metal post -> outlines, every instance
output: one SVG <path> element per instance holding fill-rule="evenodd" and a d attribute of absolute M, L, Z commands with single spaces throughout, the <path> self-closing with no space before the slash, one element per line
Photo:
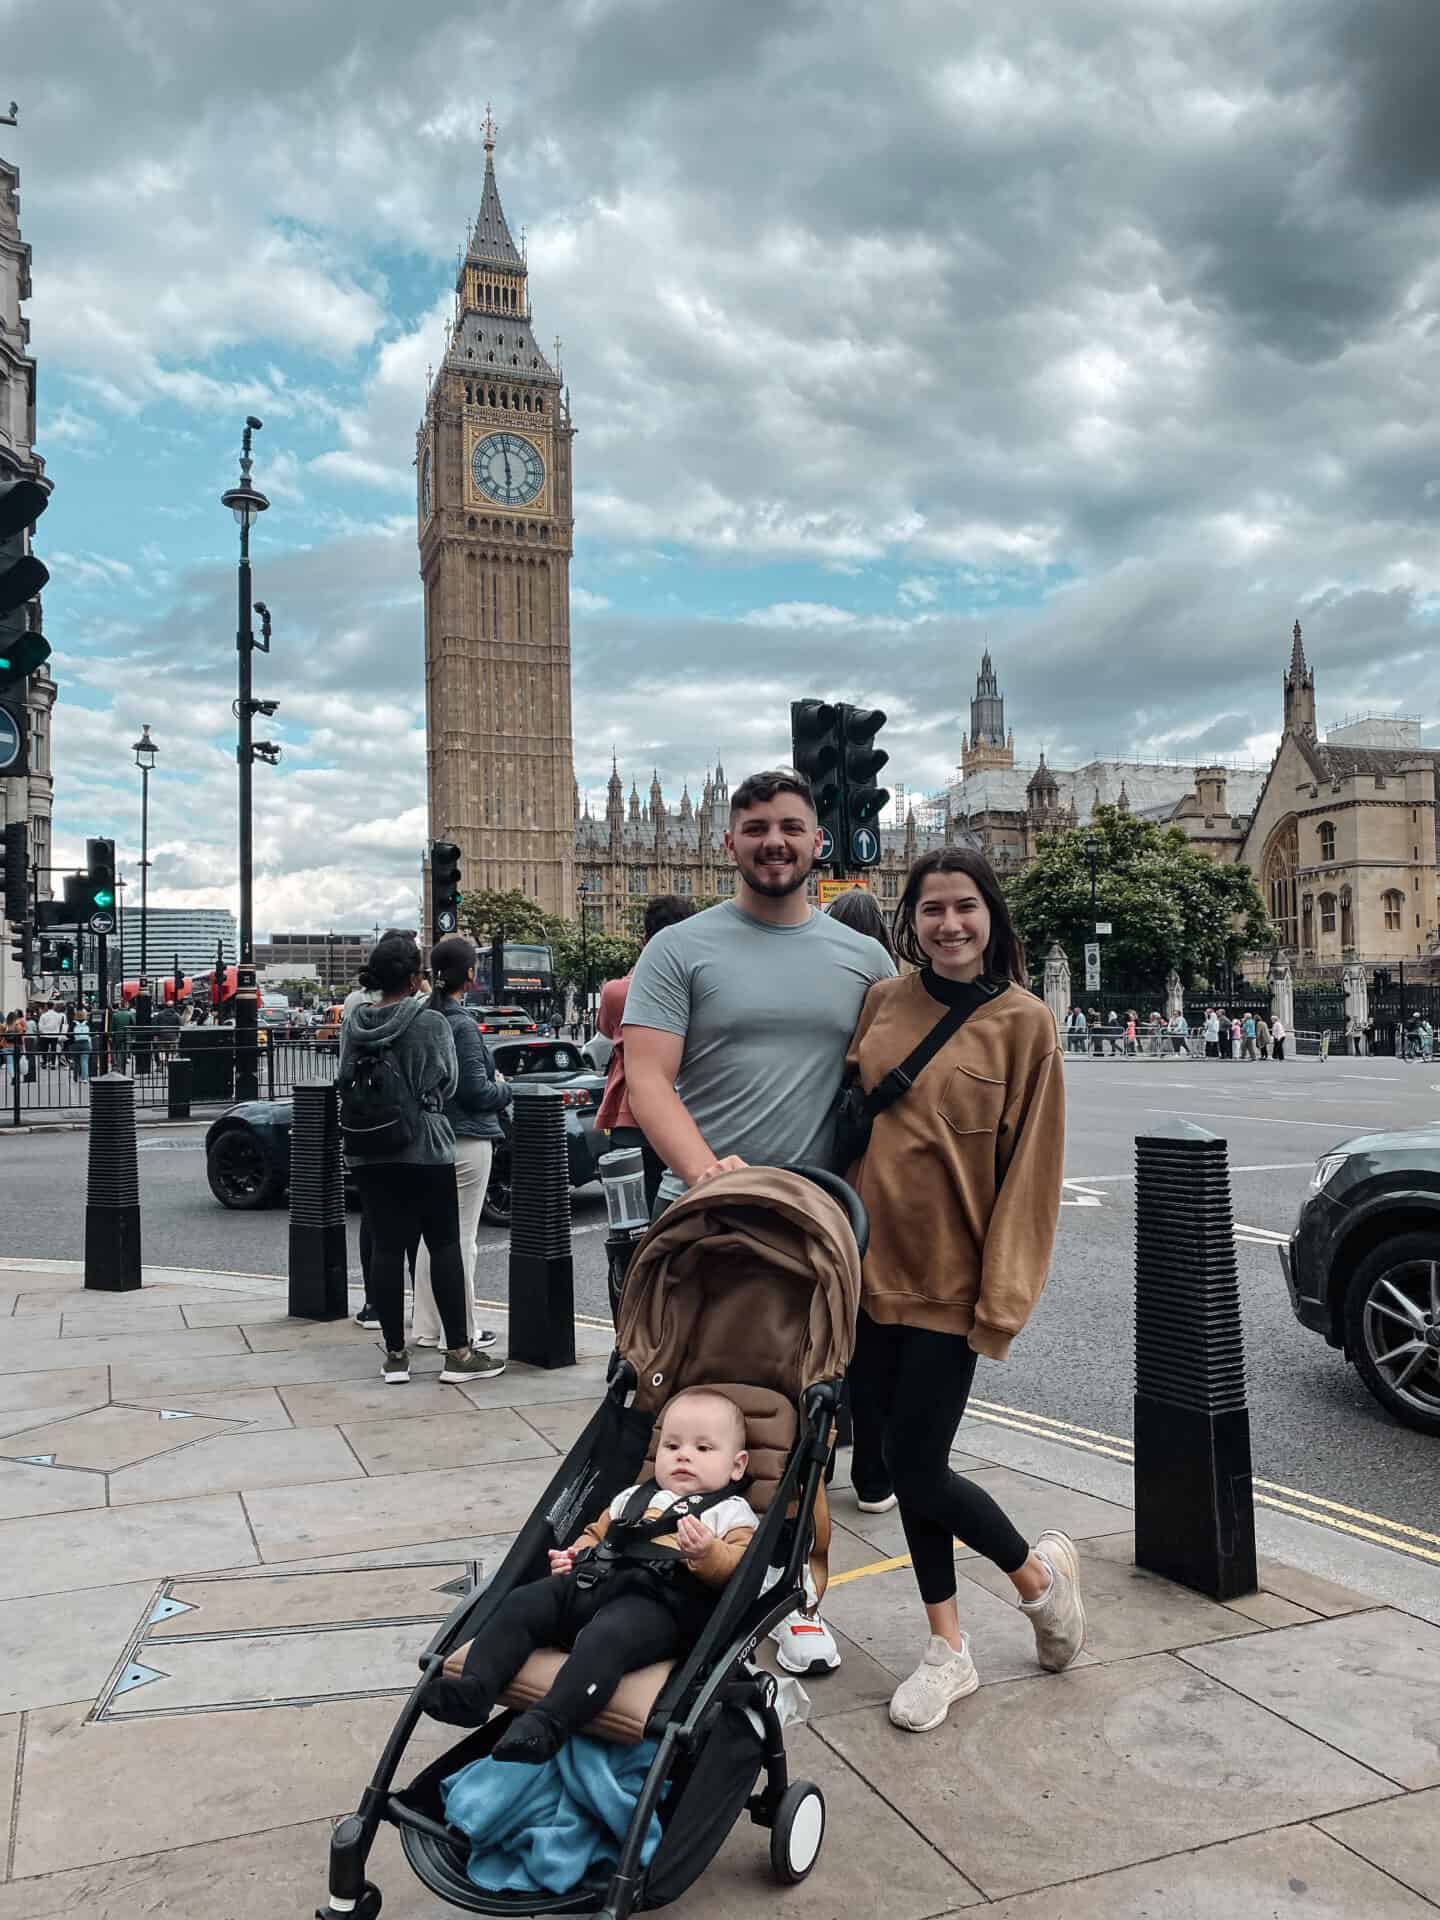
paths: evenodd
<path fill-rule="evenodd" d="M 1136 1386 L 1134 1427 L 1135 1565 L 1223 1601 L 1254 1591 L 1257 1583 L 1250 1434 L 1226 1141 L 1178 1119 L 1136 1140 Z"/>
<path fill-rule="evenodd" d="M 253 648 L 252 597 L 248 519 L 242 519 L 238 584 L 238 618 L 239 690 L 238 709 L 240 916 L 235 1019 L 236 1074 L 235 1088 L 238 1101 L 258 1099 L 258 1011 L 253 952 L 253 827 L 252 810 L 253 762 L 252 663 Z"/>
<path fill-rule="evenodd" d="M 147 973 L 147 915 L 148 893 L 148 767 L 142 766 L 142 842 L 141 863 L 140 952 L 140 978 L 145 980 Z"/>
<path fill-rule="evenodd" d="M 139 1289 L 142 1283 L 139 1191 L 133 1080 L 123 1074 L 105 1074 L 92 1082 L 85 1238 L 85 1289 L 124 1292 Z"/>
<path fill-rule="evenodd" d="M 101 933 L 98 937 L 98 957 L 97 961 L 98 979 L 100 1031 L 94 1057 L 101 1073 L 109 1073 L 112 1065 L 110 1050 L 110 1011 L 108 949 L 108 937 Z"/>
<path fill-rule="evenodd" d="M 575 1364 L 574 1295 L 569 1174 L 563 1098 L 557 1088 L 516 1084 L 511 1147 L 512 1207 L 509 1276 L 509 1352 L 512 1359 L 550 1369 Z"/>
<path fill-rule="evenodd" d="M 192 1057 L 182 1056 L 169 1061 L 167 1082 L 168 1100 L 167 1117 L 174 1120 L 190 1119 L 194 1063 Z"/>
<path fill-rule="evenodd" d="M 337 1091 L 332 1082 L 298 1082 L 293 1089 L 294 1115 L 290 1148 L 289 1315 L 318 1320 L 344 1319 L 348 1316 L 345 1208 Z"/>

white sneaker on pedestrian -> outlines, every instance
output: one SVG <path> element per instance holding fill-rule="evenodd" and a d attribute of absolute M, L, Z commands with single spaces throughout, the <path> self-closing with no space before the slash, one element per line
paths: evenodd
<path fill-rule="evenodd" d="M 871 1514 L 884 1514 L 896 1508 L 898 1504 L 898 1496 L 892 1492 L 877 1500 L 869 1501 L 857 1497 L 857 1505 L 860 1511 Z"/>
<path fill-rule="evenodd" d="M 382 1369 L 382 1376 L 388 1384 L 401 1384 L 408 1383 L 410 1379 L 409 1357 L 406 1349 L 402 1347 L 396 1350 L 386 1349 Z"/>
<path fill-rule="evenodd" d="M 968 1636 L 961 1634 L 961 1649 L 957 1652 L 941 1635 L 931 1635 L 918 1668 L 896 1688 L 889 1704 L 889 1718 L 894 1725 L 908 1731 L 921 1732 L 936 1729 L 946 1720 L 951 1704 L 977 1690 L 980 1683 L 970 1652 Z"/>
<path fill-rule="evenodd" d="M 789 1673 L 804 1676 L 815 1676 L 838 1669 L 841 1657 L 831 1632 L 818 1614 L 807 1614 L 797 1610 L 788 1615 L 771 1630 L 771 1638 L 776 1642 L 778 1663 Z"/>
<path fill-rule="evenodd" d="M 1034 1602 L 1021 1602 L 1021 1608 L 1028 1616 L 1035 1634 L 1038 1663 L 1048 1671 L 1061 1672 L 1076 1659 L 1084 1646 L 1086 1627 L 1084 1608 L 1080 1590 L 1078 1550 L 1068 1536 L 1057 1530 L 1047 1530 L 1035 1542 L 1033 1552 L 1051 1569 L 1052 1579 L 1050 1590 Z"/>

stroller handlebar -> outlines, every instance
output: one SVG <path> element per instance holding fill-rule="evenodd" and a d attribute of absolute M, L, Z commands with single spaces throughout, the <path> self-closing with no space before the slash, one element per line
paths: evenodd
<path fill-rule="evenodd" d="M 842 1177 L 826 1169 L 798 1163 L 790 1163 L 779 1169 L 794 1173 L 810 1181 L 836 1201 L 845 1212 L 862 1261 L 868 1247 L 869 1227 L 867 1211 L 858 1194 Z"/>

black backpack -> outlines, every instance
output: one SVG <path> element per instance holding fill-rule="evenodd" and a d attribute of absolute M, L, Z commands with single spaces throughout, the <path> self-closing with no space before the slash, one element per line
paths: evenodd
<path fill-rule="evenodd" d="M 347 1159 L 392 1158 L 412 1144 L 418 1136 L 423 1108 L 391 1056 L 394 1038 L 381 1041 L 356 1037 L 348 1069 L 337 1081 L 341 1134 Z"/>

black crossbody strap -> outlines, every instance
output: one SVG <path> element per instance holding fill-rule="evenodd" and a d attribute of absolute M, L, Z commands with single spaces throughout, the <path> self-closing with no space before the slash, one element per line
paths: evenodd
<path fill-rule="evenodd" d="M 976 1009 L 976 1005 L 952 1006 L 900 1065 L 890 1070 L 866 1097 L 866 1107 L 871 1118 L 876 1117 L 904 1095 L 930 1062 L 943 1048 Z M 980 982 L 979 987 L 985 998 L 993 998 L 1001 988 L 989 982 Z"/>

